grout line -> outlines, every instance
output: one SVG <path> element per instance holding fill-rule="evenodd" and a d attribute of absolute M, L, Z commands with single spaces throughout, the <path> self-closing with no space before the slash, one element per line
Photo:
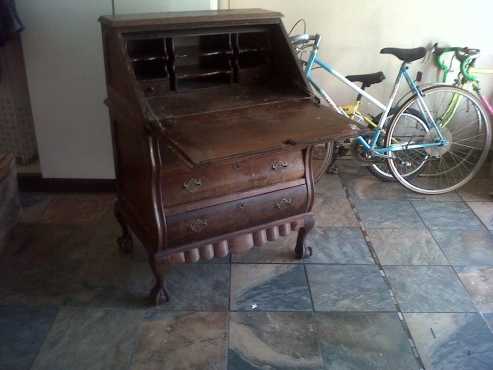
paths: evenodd
<path fill-rule="evenodd" d="M 417 362 L 421 369 L 425 369 L 424 362 L 420 356 L 408 325 L 404 318 L 404 313 L 393 292 L 391 284 L 384 270 L 384 268 L 375 250 L 371 241 L 367 230 L 357 210 L 355 203 L 352 198 L 349 190 L 343 182 L 343 187 L 346 193 L 346 195 L 354 214 L 360 225 L 361 230 L 371 255 L 374 260 L 375 264 L 379 270 L 386 285 L 397 312 L 401 326 L 406 334 L 411 345 L 411 350 Z M 408 203 L 413 204 L 409 200 Z M 425 229 L 426 225 L 424 225 Z"/>
<path fill-rule="evenodd" d="M 229 268 L 229 272 L 228 289 L 228 296 L 227 311 L 230 311 L 231 309 L 231 300 L 232 292 L 231 288 L 232 284 L 232 271 L 233 263 L 229 262 L 231 263 L 228 263 Z M 231 259 L 230 260 L 231 262 Z"/>
<path fill-rule="evenodd" d="M 481 313 L 479 305 L 477 305 L 472 295 L 465 285 L 455 267 L 456 266 L 451 266 L 453 272 L 456 276 L 460 284 L 463 288 L 471 301 L 471 302 L 477 313 Z M 464 266 L 467 267 L 469 266 Z"/>
<path fill-rule="evenodd" d="M 229 359 L 230 341 L 231 335 L 230 337 L 231 312 L 232 312 L 231 308 L 231 304 L 232 288 L 231 290 L 232 282 L 232 269 L 233 265 L 232 260 L 233 259 L 231 253 L 229 253 L 229 259 L 228 263 L 229 269 L 228 294 L 228 301 L 226 311 L 226 334 L 225 357 L 225 362 L 224 362 L 226 370 L 229 366 Z"/>
<path fill-rule="evenodd" d="M 313 296 L 311 288 L 310 279 L 309 281 L 307 269 L 305 264 L 303 263 L 304 272 L 308 290 L 311 302 L 312 312 L 315 312 L 315 308 L 314 303 Z"/>
<path fill-rule="evenodd" d="M 449 266 L 452 266 L 449 258 L 447 254 L 440 245 L 440 244 L 433 233 L 433 229 L 430 228 L 425 222 L 423 218 L 413 203 L 411 201 L 411 206 L 414 210 L 424 225 L 429 235 L 430 235 L 432 239 L 438 247 L 444 257 L 449 264 Z"/>
<path fill-rule="evenodd" d="M 336 310 L 330 311 L 320 310 L 316 311 L 306 310 L 268 310 L 264 311 L 260 310 L 248 310 L 244 311 L 240 310 L 235 310 L 230 312 L 241 313 L 298 313 L 322 314 L 396 314 L 396 311 L 392 310 L 365 311 L 348 311 Z"/>
<path fill-rule="evenodd" d="M 58 312 L 53 322 L 48 330 L 48 334 L 61 309 L 70 309 L 96 311 L 119 312 L 139 312 L 143 314 L 142 322 L 154 321 L 154 319 L 146 316 L 155 314 L 180 313 L 265 313 L 303 313 L 326 314 L 397 314 L 400 318 L 404 314 L 478 314 L 482 315 L 491 313 L 478 311 L 407 311 L 383 310 L 319 310 L 313 311 L 309 309 L 297 310 L 232 310 L 228 311 L 224 310 L 182 309 L 143 308 L 133 308 L 109 306 L 70 305 L 58 306 L 48 305 L 50 306 L 41 305 L 39 306 L 27 306 L 30 307 L 56 307 Z M 12 306 L 19 306 L 19 304 L 1 304 L 0 308 L 8 308 Z"/>
<path fill-rule="evenodd" d="M 466 206 L 473 214 L 479 221 L 482 226 L 484 227 L 484 231 L 489 232 L 493 232 L 493 230 L 490 230 L 486 224 L 483 221 L 476 213 L 470 205 L 469 206 L 469 202 L 465 201 L 464 202 L 464 203 Z M 477 203 L 493 203 L 493 202 L 476 202 Z M 470 203 L 474 203 L 474 202 L 470 202 Z M 483 231 L 482 229 L 481 231 Z"/>
<path fill-rule="evenodd" d="M 473 306 L 476 310 L 476 313 L 480 311 L 475 302 L 472 296 L 469 291 L 464 284 L 456 270 L 454 265 L 452 265 L 450 260 L 448 256 L 442 248 L 440 244 L 433 233 L 433 230 L 425 224 L 425 226 L 432 238 L 435 242 L 438 247 L 449 263 L 449 266 L 456 277 L 459 283 L 463 288 L 471 302 Z M 410 204 L 414 209 L 418 215 L 424 224 L 424 220 L 413 203 Z M 466 202 L 463 202 L 473 213 L 475 217 L 481 221 L 467 204 Z"/>
<path fill-rule="evenodd" d="M 43 348 L 43 346 L 46 342 L 49 335 L 54 326 L 57 319 L 63 307 L 64 306 L 58 305 L 49 305 L 47 306 L 41 305 L 38 307 L 55 307 L 56 309 L 56 313 L 47 331 L 45 336 L 39 346 L 36 352 L 36 353 L 28 367 L 28 369 L 32 369 L 35 363 Z M 37 307 L 35 306 L 30 306 L 33 307 Z M 26 305 L 26 307 L 30 307 L 28 306 Z"/>
<path fill-rule="evenodd" d="M 128 360 L 128 364 L 127 369 L 130 370 L 132 367 L 137 350 L 137 344 L 139 339 L 143 333 L 143 326 L 142 324 L 146 322 L 145 317 L 145 311 L 139 323 L 138 327 L 136 331 L 136 335 L 132 336 L 133 338 L 132 347 L 130 355 Z"/>
<path fill-rule="evenodd" d="M 303 264 L 307 266 L 373 266 L 379 266 L 374 263 L 341 263 L 319 262 L 263 262 L 257 261 L 259 262 L 235 262 L 231 265 L 285 265 L 294 266 Z M 476 266 L 493 267 L 493 264 L 488 264 L 472 265 L 468 264 L 464 265 L 458 264 L 453 264 L 447 263 L 449 264 L 384 264 L 380 265 L 384 268 L 402 267 L 408 267 L 412 268 L 419 267 L 459 267 Z M 224 265 L 227 263 L 219 263 L 216 265 Z"/>

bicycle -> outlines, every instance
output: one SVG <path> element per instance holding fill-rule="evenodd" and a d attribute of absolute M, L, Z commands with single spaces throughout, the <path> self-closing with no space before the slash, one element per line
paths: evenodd
<path fill-rule="evenodd" d="M 310 49 L 308 58 L 304 62 L 304 71 L 306 77 L 317 94 L 323 98 L 335 111 L 346 116 L 351 116 L 342 108 L 337 106 L 333 99 L 314 80 L 312 74 L 313 68 L 321 68 L 358 93 L 357 103 L 363 96 L 382 111 L 377 122 L 363 118 L 369 126 L 369 121 L 376 125 L 368 135 L 359 136 L 355 141 L 355 150 L 362 160 L 376 161 L 384 161 L 394 178 L 409 190 L 424 194 L 440 194 L 455 190 L 469 181 L 480 168 L 488 153 L 491 141 L 491 130 L 488 118 L 477 99 L 470 92 L 455 86 L 438 85 L 420 88 L 408 73 L 409 64 L 424 57 L 427 53 L 425 48 L 406 49 L 388 48 L 381 49 L 381 54 L 389 54 L 398 58 L 402 63 L 390 94 L 389 101 L 385 104 L 366 92 L 365 88 L 381 79 L 379 73 L 344 77 L 329 64 L 319 58 L 318 53 L 321 39 L 320 35 L 310 35 L 305 33 L 290 38 L 297 51 Z M 408 83 L 410 96 L 402 105 L 393 109 L 399 87 L 403 79 Z M 382 169 L 382 164 L 371 163 L 372 169 Z M 362 88 L 358 87 L 354 82 L 362 82 Z"/>
<path fill-rule="evenodd" d="M 493 74 L 493 69 L 475 67 L 476 61 L 480 53 L 479 49 L 464 47 L 438 47 L 438 44 L 433 45 L 434 63 L 441 72 L 441 82 L 446 83 L 449 74 L 452 70 L 453 59 L 456 58 L 460 63 L 460 70 L 454 82 L 454 86 L 456 86 L 467 89 L 470 85 L 477 95 L 489 114 L 493 116 L 493 107 L 485 96 L 481 92 L 478 75 L 483 74 Z M 445 62 L 445 56 L 450 53 L 453 55 L 448 66 Z"/>

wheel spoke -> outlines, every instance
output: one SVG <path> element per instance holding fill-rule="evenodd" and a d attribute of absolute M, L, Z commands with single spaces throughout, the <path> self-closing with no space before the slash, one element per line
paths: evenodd
<path fill-rule="evenodd" d="M 441 135 L 448 140 L 448 144 L 441 146 L 432 146 L 425 149 L 404 149 L 394 153 L 395 159 L 388 161 L 391 170 L 398 181 L 408 189 L 425 194 L 438 194 L 453 190 L 469 181 L 484 161 L 489 149 L 491 137 L 490 126 L 487 117 L 475 98 L 468 92 L 458 88 L 446 86 L 437 86 L 425 90 L 424 101 L 435 121 L 443 125 Z M 409 144 L 430 143 L 435 142 L 438 136 L 419 117 L 410 115 L 403 117 L 403 113 L 413 107 L 417 107 L 417 98 L 413 97 L 400 111 L 389 129 L 386 139 L 386 145 L 396 142 Z"/>

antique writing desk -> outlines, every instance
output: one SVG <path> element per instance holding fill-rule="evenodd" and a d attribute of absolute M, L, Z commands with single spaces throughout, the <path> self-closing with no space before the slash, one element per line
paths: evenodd
<path fill-rule="evenodd" d="M 109 17 L 101 17 L 109 108 L 111 118 L 118 196 L 115 211 L 125 233 L 119 240 L 120 247 L 128 252 L 131 248 L 130 229 L 148 250 L 150 266 L 157 280 L 150 294 L 157 304 L 168 299 L 161 268 L 164 263 L 189 262 L 227 255 L 230 250 L 240 252 L 286 235 L 292 231 L 299 232 L 294 254 L 300 259 L 305 255 L 304 238 L 315 223 L 311 211 L 314 195 L 311 159 L 312 145 L 357 134 L 346 120 L 319 104 L 312 94 L 290 46 L 278 13 L 255 9 L 246 10 L 167 13 Z"/>

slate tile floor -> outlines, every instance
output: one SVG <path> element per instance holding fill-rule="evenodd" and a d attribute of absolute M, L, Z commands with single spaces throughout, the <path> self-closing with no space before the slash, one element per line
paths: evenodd
<path fill-rule="evenodd" d="M 172 267 L 168 273 L 168 286 L 173 298 L 169 305 L 150 308 L 145 299 L 152 282 L 143 248 L 137 248 L 132 256 L 120 255 L 114 243 L 119 230 L 111 211 L 112 195 L 64 195 L 22 194 L 23 214 L 0 261 L 0 370 L 108 370 L 218 370 L 287 369 L 350 370 L 361 369 L 406 370 L 410 369 L 493 370 L 493 198 L 490 194 L 493 177 L 488 167 L 469 185 L 457 192 L 441 196 L 425 197 L 408 192 L 397 184 L 379 182 L 354 161 L 339 160 L 339 175 L 326 175 L 317 187 L 318 200 L 315 206 L 317 226 L 308 239 L 315 252 L 311 259 L 295 260 L 292 255 L 296 234 L 240 256 L 232 256 L 210 262 Z"/>

